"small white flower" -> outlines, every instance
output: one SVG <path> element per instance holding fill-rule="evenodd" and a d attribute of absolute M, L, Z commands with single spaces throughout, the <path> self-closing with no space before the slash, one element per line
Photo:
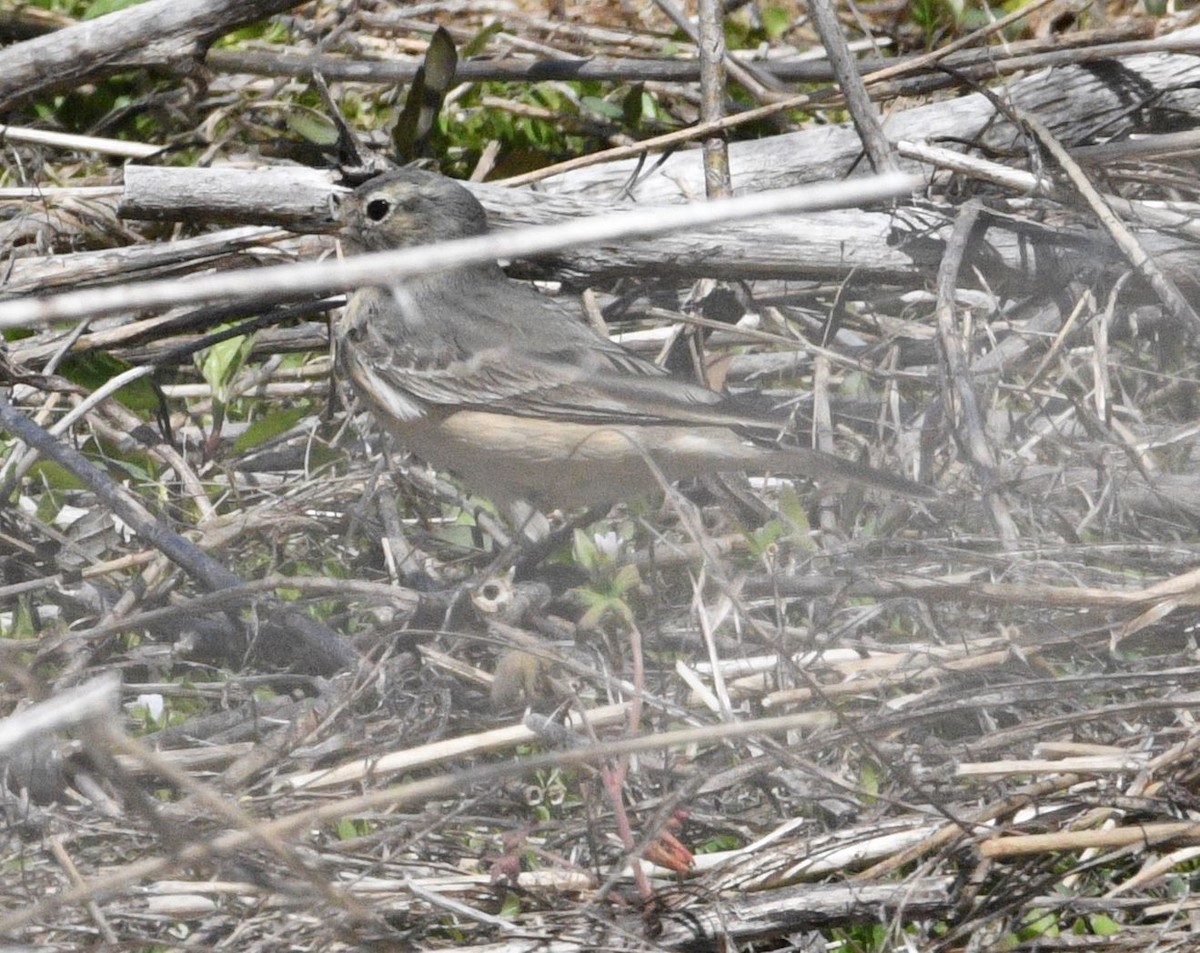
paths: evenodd
<path fill-rule="evenodd" d="M 597 551 L 611 561 L 615 561 L 618 557 L 621 547 L 621 541 L 615 529 L 604 533 L 594 533 L 593 541 Z"/>
<path fill-rule="evenodd" d="M 165 707 L 164 697 L 159 693 L 140 694 L 127 706 L 132 709 L 143 708 L 153 721 L 157 722 L 161 720 Z"/>

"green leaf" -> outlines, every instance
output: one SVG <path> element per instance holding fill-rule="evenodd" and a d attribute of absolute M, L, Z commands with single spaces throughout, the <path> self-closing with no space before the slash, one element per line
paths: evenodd
<path fill-rule="evenodd" d="M 802 499 L 797 495 L 794 489 L 789 487 L 782 491 L 779 496 L 778 507 L 780 513 L 791 525 L 793 535 L 803 540 L 808 538 L 808 534 L 811 528 L 808 518 L 807 510 Z"/>
<path fill-rule="evenodd" d="M 881 774 L 875 765 L 869 761 L 864 761 L 861 766 L 858 785 L 860 790 L 872 797 L 877 797 L 881 789 Z"/>
<path fill-rule="evenodd" d="M 1045 912 L 1035 908 L 1027 914 L 1028 922 L 1017 932 L 1021 940 L 1031 940 L 1044 937 L 1059 937 L 1061 933 L 1057 918 L 1054 914 Z"/>
<path fill-rule="evenodd" d="M 497 20 L 487 25 L 466 43 L 461 50 L 461 57 L 465 59 L 477 55 L 484 49 L 491 38 L 502 31 L 502 24 Z"/>
<path fill-rule="evenodd" d="M 236 439 L 234 446 L 236 452 L 243 452 L 252 449 L 287 431 L 308 413 L 307 409 L 298 407 L 274 412 L 256 420 Z"/>
<path fill-rule="evenodd" d="M 145 454 L 139 453 L 126 454 L 120 457 L 109 456 L 106 463 L 111 470 L 123 472 L 133 483 L 137 484 L 157 486 L 162 489 L 157 480 L 155 472 L 149 467 L 149 459 Z"/>
<path fill-rule="evenodd" d="M 583 96 L 580 101 L 581 105 L 586 109 L 605 118 L 620 121 L 623 117 L 622 107 L 596 96 Z"/>
<path fill-rule="evenodd" d="M 331 120 L 313 110 L 299 108 L 286 114 L 286 121 L 289 129 L 308 141 L 320 146 L 334 146 L 338 141 L 338 129 Z"/>
<path fill-rule="evenodd" d="M 430 41 L 424 61 L 414 77 L 404 107 L 391 133 L 391 138 L 396 157 L 403 162 L 436 152 L 432 145 L 438 119 L 445 96 L 453 84 L 457 63 L 457 53 L 449 33 L 440 26 Z"/>
<path fill-rule="evenodd" d="M 85 486 L 74 474 L 57 464 L 40 458 L 30 469 L 29 476 L 34 478 L 50 489 L 68 491 L 84 489 Z M 58 509 L 57 503 L 52 501 L 52 512 L 38 515 L 43 519 L 52 520 Z"/>
<path fill-rule="evenodd" d="M 288 42 L 290 34 L 289 28 L 283 20 L 264 20 L 259 22 L 249 24 L 231 31 L 217 40 L 215 45 L 221 48 L 232 48 L 245 41 L 261 40 L 265 43 L 280 44 Z"/>
<path fill-rule="evenodd" d="M 444 27 L 439 26 L 431 39 L 424 61 L 426 73 L 426 86 L 438 93 L 439 97 L 444 97 L 454 80 L 458 61 L 458 55 L 450 34 Z"/>
<path fill-rule="evenodd" d="M 81 15 L 81 20 L 89 20 L 132 7 L 144 2 L 144 0 L 93 0 Z"/>
<path fill-rule="evenodd" d="M 658 120 L 660 117 L 657 103 L 653 95 L 643 90 L 642 97 L 641 113 L 644 120 L 651 121 Z"/>
<path fill-rule="evenodd" d="M 590 575 L 594 574 L 601 564 L 602 556 L 592 537 L 583 530 L 575 529 L 573 536 L 573 546 L 576 563 Z"/>
<path fill-rule="evenodd" d="M 761 11 L 761 17 L 763 28 L 770 40 L 777 40 L 784 35 L 791 26 L 792 22 L 791 14 L 785 7 L 770 5 Z"/>
<path fill-rule="evenodd" d="M 226 403 L 228 387 L 244 364 L 250 353 L 254 335 L 241 335 L 217 343 L 208 348 L 199 362 L 199 368 L 205 380 L 213 390 L 214 400 Z"/>
<path fill-rule="evenodd" d="M 638 126 L 643 118 L 644 94 L 644 84 L 639 82 L 632 85 L 622 100 L 621 107 L 621 117 L 624 124 L 631 128 Z"/>
<path fill-rule="evenodd" d="M 613 579 L 612 590 L 616 595 L 622 596 L 635 591 L 641 586 L 642 580 L 636 563 L 627 563 L 618 569 Z"/>
<path fill-rule="evenodd" d="M 723 25 L 726 45 L 728 49 L 743 49 L 753 44 L 752 27 L 741 18 L 727 17 Z"/>
<path fill-rule="evenodd" d="M 68 358 L 60 365 L 60 373 L 69 380 L 90 391 L 101 387 L 114 377 L 129 369 L 129 365 L 104 352 L 97 351 Z M 126 407 L 143 415 L 154 412 L 158 406 L 158 397 L 148 378 L 143 377 L 127 384 L 114 395 Z"/>
<path fill-rule="evenodd" d="M 779 520 L 773 519 L 748 534 L 749 551 L 751 556 L 757 559 L 762 557 L 769 547 L 780 539 L 784 533 L 784 524 Z"/>
<path fill-rule="evenodd" d="M 703 841 L 697 845 L 694 852 L 698 854 L 714 853 L 735 850 L 743 845 L 743 840 L 734 833 L 719 833 Z"/>
<path fill-rule="evenodd" d="M 1110 936 L 1118 933 L 1122 931 L 1122 925 L 1109 916 L 1102 914 L 1091 914 L 1088 918 L 1088 924 L 1092 934 L 1100 936 Z"/>
<path fill-rule="evenodd" d="M 38 624 L 33 612 L 31 602 L 26 598 L 20 598 L 9 618 L 10 624 L 7 630 L 0 625 L 0 638 L 11 640 L 30 640 L 43 634 L 43 626 Z M 26 664 L 16 659 L 16 664 Z"/>

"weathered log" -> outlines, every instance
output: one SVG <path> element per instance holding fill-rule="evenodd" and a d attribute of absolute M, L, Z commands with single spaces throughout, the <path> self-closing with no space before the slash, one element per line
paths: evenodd
<path fill-rule="evenodd" d="M 233 29 L 296 6 L 295 0 L 154 0 L 90 20 L 0 50 L 0 113 L 57 89 L 69 88 L 130 67 L 175 64 L 188 60 L 197 60 L 213 40 Z"/>
<path fill-rule="evenodd" d="M 706 276 L 727 279 L 843 280 L 852 270 L 860 280 L 909 283 L 931 279 L 941 258 L 944 234 L 952 226 L 952 210 L 930 207 L 889 212 L 846 210 L 780 216 L 663 236 L 647 241 L 604 242 L 563 252 L 534 271 L 581 283 L 603 277 L 651 273 L 664 277 L 684 278 Z M 119 211 L 123 216 L 226 222 L 239 207 L 244 221 L 272 221 L 300 229 L 313 226 L 313 210 L 327 206 L 334 188 L 327 174 L 304 169 L 269 173 L 262 187 L 259 172 L 235 169 L 194 169 L 127 166 L 125 192 Z M 1102 231 L 1079 225 L 1053 228 L 1009 220 L 1008 227 L 991 227 L 975 261 L 997 290 L 1061 286 L 1063 273 L 1093 273 L 1109 264 L 1121 267 L 1123 261 Z M 609 209 L 583 198 L 507 189 L 487 184 L 465 183 L 484 204 L 492 221 L 500 228 L 568 221 Z M 1138 233 L 1172 279 L 1191 287 L 1200 266 L 1200 252 L 1191 244 L 1150 229 Z M 278 180 L 293 180 L 290 190 Z"/>
<path fill-rule="evenodd" d="M 1076 145 L 1102 128 L 1106 140 L 1131 134 L 1178 127 L 1200 115 L 1200 91 L 1192 87 L 1200 81 L 1200 58 L 1175 51 L 1200 48 L 1200 27 L 1176 31 L 1158 41 L 1164 51 L 1096 63 L 1043 70 L 1013 82 L 996 92 L 1015 114 L 1028 113 L 1038 116 L 1063 143 Z M 729 144 L 730 162 L 735 193 L 772 189 L 799 182 L 838 179 L 863 170 L 861 143 L 851 124 L 812 127 L 779 136 Z M 559 194 L 616 195 L 627 189 L 633 200 L 644 202 L 676 202 L 705 194 L 700 151 L 679 151 L 657 162 L 628 159 L 580 169 L 542 180 L 542 189 Z M 884 127 L 892 141 L 903 139 L 978 143 L 989 150 L 1021 156 L 1029 149 L 1020 133 L 996 107 L 995 101 L 979 93 L 892 113 Z"/>

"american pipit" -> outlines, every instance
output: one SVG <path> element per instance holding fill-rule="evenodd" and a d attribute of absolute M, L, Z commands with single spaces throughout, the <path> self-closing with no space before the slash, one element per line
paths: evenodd
<path fill-rule="evenodd" d="M 408 449 L 432 465 L 455 472 L 473 490 L 506 507 L 518 524 L 528 520 L 531 510 L 615 502 L 652 492 L 661 481 L 736 470 L 797 474 L 823 481 L 851 481 L 914 497 L 931 497 L 932 490 L 902 477 L 811 449 L 778 445 L 781 422 L 747 410 L 739 399 L 678 378 L 594 331 L 574 308 L 507 277 L 495 262 L 411 279 L 395 286 L 358 289 L 336 327 L 340 366 L 380 419 Z M 408 168 L 373 179 L 343 200 L 341 239 L 349 252 L 379 251 L 477 235 L 488 230 L 484 211 L 472 194 L 450 178 Z"/>

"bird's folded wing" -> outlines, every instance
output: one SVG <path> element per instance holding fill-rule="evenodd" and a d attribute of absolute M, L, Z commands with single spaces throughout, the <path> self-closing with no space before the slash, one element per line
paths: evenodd
<path fill-rule="evenodd" d="M 361 353 L 351 359 L 351 371 L 370 394 L 379 388 L 397 395 L 390 401 L 376 399 L 401 419 L 412 419 L 407 410 L 411 404 L 434 405 L 441 409 L 497 410 L 511 415 L 606 425 L 698 425 L 777 430 L 780 422 L 747 417 L 729 409 L 723 396 L 707 388 L 668 377 L 634 376 L 614 370 L 610 366 L 588 367 L 581 363 L 535 360 L 504 347 L 492 348 L 468 357 L 434 362 L 393 346 L 384 360 Z"/>

